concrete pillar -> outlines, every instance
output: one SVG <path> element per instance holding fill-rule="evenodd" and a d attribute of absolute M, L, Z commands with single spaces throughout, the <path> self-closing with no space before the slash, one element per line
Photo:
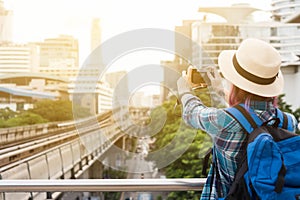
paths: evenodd
<path fill-rule="evenodd" d="M 103 176 L 103 168 L 104 168 L 102 163 L 98 160 L 96 160 L 93 165 L 89 168 L 89 178 L 92 179 L 101 179 L 103 178 L 102 174 Z"/>
<path fill-rule="evenodd" d="M 80 176 L 79 179 L 89 179 L 89 170 L 84 171 Z"/>
<path fill-rule="evenodd" d="M 102 179 L 103 177 L 104 166 L 103 165 L 99 160 L 96 160 L 93 164 L 89 169 L 88 172 L 89 170 L 89 178 L 92 179 Z M 91 192 L 90 196 L 100 197 L 101 200 L 104 199 L 103 194 L 102 192 Z"/>

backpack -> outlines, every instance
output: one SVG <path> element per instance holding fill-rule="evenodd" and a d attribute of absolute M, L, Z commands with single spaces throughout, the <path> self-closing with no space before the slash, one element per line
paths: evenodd
<path fill-rule="evenodd" d="M 279 200 L 283 199 L 285 200 L 300 199 L 300 136 L 292 132 L 292 118 L 278 109 L 277 110 L 277 118 L 264 122 L 259 118 L 251 108 L 246 109 L 244 104 L 241 104 L 234 107 L 228 108 L 225 111 L 228 113 L 238 121 L 248 134 L 247 137 L 247 142 L 245 146 L 245 151 L 241 151 L 243 155 L 238 155 L 239 161 L 239 166 L 233 183 L 225 200 L 261 199 L 264 200 Z"/>

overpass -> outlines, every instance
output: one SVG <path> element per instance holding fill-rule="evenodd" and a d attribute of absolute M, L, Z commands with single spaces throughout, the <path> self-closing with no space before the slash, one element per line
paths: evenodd
<path fill-rule="evenodd" d="M 169 191 L 173 189 L 180 190 L 185 190 L 190 187 L 195 189 L 195 182 L 186 180 L 176 181 L 171 182 L 162 180 L 154 182 L 148 180 L 130 181 L 119 180 L 120 184 L 116 184 L 116 180 L 104 180 L 103 173 L 104 165 L 110 166 L 116 169 L 120 168 L 118 159 L 128 156 L 128 152 L 133 151 L 134 139 L 140 137 L 138 126 L 134 124 L 143 124 L 149 119 L 144 115 L 148 115 L 150 109 L 142 108 L 130 108 L 129 112 L 123 109 L 105 112 L 97 116 L 73 121 L 42 124 L 19 127 L 0 129 L 0 174 L 1 178 L 0 191 L 1 192 L 0 199 L 8 200 L 13 199 L 55 199 L 60 196 L 62 191 L 84 191 L 87 187 L 91 191 L 134 191 L 153 189 L 156 183 L 163 182 L 155 186 Z M 112 149 L 117 153 L 112 156 L 106 154 Z M 140 173 L 148 170 L 141 169 Z M 127 152 L 126 156 L 120 152 Z M 135 185 L 140 185 L 139 189 Z M 104 163 L 97 162 L 100 160 Z"/>

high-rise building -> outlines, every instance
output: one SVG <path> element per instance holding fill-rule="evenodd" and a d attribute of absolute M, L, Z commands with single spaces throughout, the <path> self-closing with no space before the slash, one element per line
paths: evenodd
<path fill-rule="evenodd" d="M 13 17 L 13 12 L 5 9 L 3 0 L 0 0 L 0 43 L 5 42 L 10 42 L 12 41 L 12 37 L 13 31 L 12 32 L 13 21 L 12 23 Z"/>
<path fill-rule="evenodd" d="M 192 24 L 196 22 L 199 22 L 199 20 L 183 20 L 181 26 L 175 26 L 175 51 L 176 53 L 180 53 L 181 55 L 176 54 L 175 56 L 175 60 L 183 65 L 188 65 L 189 62 L 190 64 L 190 61 L 192 54 L 193 47 L 191 37 L 192 39 Z M 185 37 L 186 37 L 186 39 L 182 38 Z"/>
<path fill-rule="evenodd" d="M 178 90 L 176 82 L 179 77 L 180 77 L 183 70 L 186 70 L 192 58 L 193 45 L 191 40 L 192 34 L 192 24 L 199 20 L 183 20 L 182 25 L 175 27 L 175 35 L 174 39 L 175 47 L 175 54 L 173 60 L 165 60 L 160 62 L 160 63 L 164 70 L 164 77 L 162 85 L 162 99 L 166 99 L 170 96 L 175 95 L 174 91 Z"/>
<path fill-rule="evenodd" d="M 95 18 L 92 20 L 91 33 L 91 51 L 92 51 L 98 47 L 101 43 L 101 31 L 100 20 L 99 18 Z"/>
<path fill-rule="evenodd" d="M 271 1 L 272 11 L 272 18 L 276 21 L 285 22 L 283 23 L 290 22 L 297 22 L 298 24 L 300 17 L 300 1 L 298 0 L 273 0 Z"/>
<path fill-rule="evenodd" d="M 113 106 L 124 106 L 128 105 L 128 101 L 130 97 L 129 87 L 128 76 L 126 76 L 127 72 L 125 71 L 117 71 L 115 72 L 111 72 L 106 74 L 105 77 L 106 80 L 108 84 L 109 84 L 113 91 L 113 98 L 116 105 Z"/>
<path fill-rule="evenodd" d="M 44 40 L 44 42 L 39 43 L 40 47 L 40 72 L 44 72 L 48 70 L 49 69 L 58 69 L 58 70 L 62 68 L 74 68 L 78 69 L 79 63 L 79 55 L 78 40 L 71 36 L 65 35 L 60 35 L 59 37 L 53 38 L 48 38 Z"/>
<path fill-rule="evenodd" d="M 96 18 L 92 20 L 91 29 L 90 36 L 91 34 L 91 53 L 88 58 L 84 65 L 78 72 L 75 76 L 70 78 L 69 91 L 71 100 L 79 104 L 84 107 L 89 108 L 90 112 L 98 114 L 112 109 L 113 105 L 113 90 L 109 84 L 104 77 L 100 77 L 103 66 L 102 57 L 102 52 L 100 47 L 101 41 L 101 32 L 100 19 Z"/>
<path fill-rule="evenodd" d="M 36 72 L 37 72 L 39 63 L 38 48 L 36 45 L 32 44 L 21 44 L 5 43 L 1 43 L 0 48 L 0 74 L 15 73 Z"/>
<path fill-rule="evenodd" d="M 91 52 L 89 56 L 87 61 L 88 65 L 89 65 L 95 68 L 99 68 L 98 69 L 103 67 L 103 61 L 101 45 L 101 29 L 100 20 L 99 18 L 95 18 L 92 20 L 91 29 L 91 39 L 90 37 L 91 45 Z"/>
<path fill-rule="evenodd" d="M 93 75 L 89 76 L 86 74 L 81 74 L 82 72 L 81 71 L 79 76 L 71 78 L 70 81 L 71 82 L 68 87 L 68 91 L 70 95 L 70 100 L 71 100 L 77 104 L 82 106 L 88 108 L 92 114 L 98 114 L 112 109 L 112 89 L 105 82 L 101 81 L 99 81 L 97 76 Z"/>
<path fill-rule="evenodd" d="M 299 94 L 294 92 L 300 90 L 300 77 L 299 68 L 300 62 L 299 58 L 300 54 L 300 23 L 285 23 L 272 21 L 251 23 L 249 21 L 241 19 L 233 22 L 229 21 L 220 23 L 197 22 L 192 25 L 193 30 L 192 39 L 198 44 L 193 50 L 193 62 L 198 68 L 202 69 L 213 64 L 217 67 L 217 59 L 219 54 L 222 50 L 237 49 L 243 39 L 249 38 L 249 37 L 261 39 L 271 44 L 278 50 L 282 57 L 282 70 L 285 77 L 285 83 L 284 92 L 286 95 L 286 101 L 295 108 L 300 107 L 299 100 Z M 226 19 L 232 19 L 232 17 L 237 15 L 247 17 L 243 12 L 250 14 L 249 10 L 252 9 L 244 5 L 237 5 L 233 7 L 205 8 L 200 8 L 199 11 L 204 12 L 214 11 L 214 15 L 219 13 Z"/>

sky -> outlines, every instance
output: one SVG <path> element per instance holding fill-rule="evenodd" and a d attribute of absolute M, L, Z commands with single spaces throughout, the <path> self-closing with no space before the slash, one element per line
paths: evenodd
<path fill-rule="evenodd" d="M 258 8 L 264 9 L 268 9 L 270 5 L 270 0 L 209 0 L 83 0 L 4 0 L 4 5 L 6 9 L 13 10 L 14 15 L 13 20 L 13 38 L 16 43 L 38 42 L 42 41 L 46 38 L 55 37 L 62 34 L 72 35 L 79 40 L 79 58 L 80 66 L 82 65 L 90 53 L 90 34 L 92 18 L 100 18 L 102 31 L 102 42 L 109 40 L 115 36 L 131 30 L 142 28 L 158 28 L 174 30 L 175 26 L 182 25 L 182 20 L 197 19 L 202 19 L 204 15 L 198 12 L 199 6 L 228 6 L 235 3 L 247 3 Z M 174 55 L 168 53 L 155 51 L 146 51 L 144 52 L 137 52 L 128 54 L 120 58 L 110 67 L 111 71 L 120 71 L 127 70 L 133 67 L 151 64 L 159 64 L 160 60 L 168 60 L 173 59 Z M 212 16 L 211 20 L 216 19 Z"/>
<path fill-rule="evenodd" d="M 29 0 L 4 0 L 4 4 L 7 9 L 13 10 L 14 14 L 14 24 L 13 29 L 15 41 L 20 43 L 40 41 L 48 37 L 55 37 L 61 34 L 68 34 L 78 38 L 80 47 L 81 63 L 83 62 L 84 58 L 89 52 L 91 19 L 96 17 L 101 19 L 102 33 L 102 42 L 114 36 L 130 30 L 141 28 L 160 28 L 174 30 L 175 25 L 181 25 L 182 20 L 189 19 L 201 19 L 202 15 L 196 10 L 201 6 L 229 5 L 235 3 L 242 2 L 235 0 L 213 0 L 209 1 L 205 0 L 121 0 Z M 252 5 L 266 10 L 269 5 L 270 0 L 259 0 L 249 1 L 244 0 Z"/>
<path fill-rule="evenodd" d="M 32 40 L 37 38 L 41 39 L 50 35 L 56 35 L 62 32 L 76 34 L 78 37 L 83 31 L 78 31 L 88 23 L 92 17 L 99 17 L 102 21 L 104 39 L 113 35 L 130 29 L 148 27 L 157 27 L 171 29 L 176 25 L 180 24 L 183 19 L 196 19 L 201 16 L 197 11 L 200 6 L 229 5 L 233 3 L 241 2 L 236 0 L 213 0 L 209 1 L 205 0 L 128 0 L 48 0 L 4 0 L 6 7 L 14 11 L 15 31 L 15 35 L 18 40 Z M 252 1 L 248 0 L 251 5 L 262 8 L 266 8 L 269 4 L 270 0 L 256 0 Z M 245 0 L 243 2 L 248 2 Z"/>

